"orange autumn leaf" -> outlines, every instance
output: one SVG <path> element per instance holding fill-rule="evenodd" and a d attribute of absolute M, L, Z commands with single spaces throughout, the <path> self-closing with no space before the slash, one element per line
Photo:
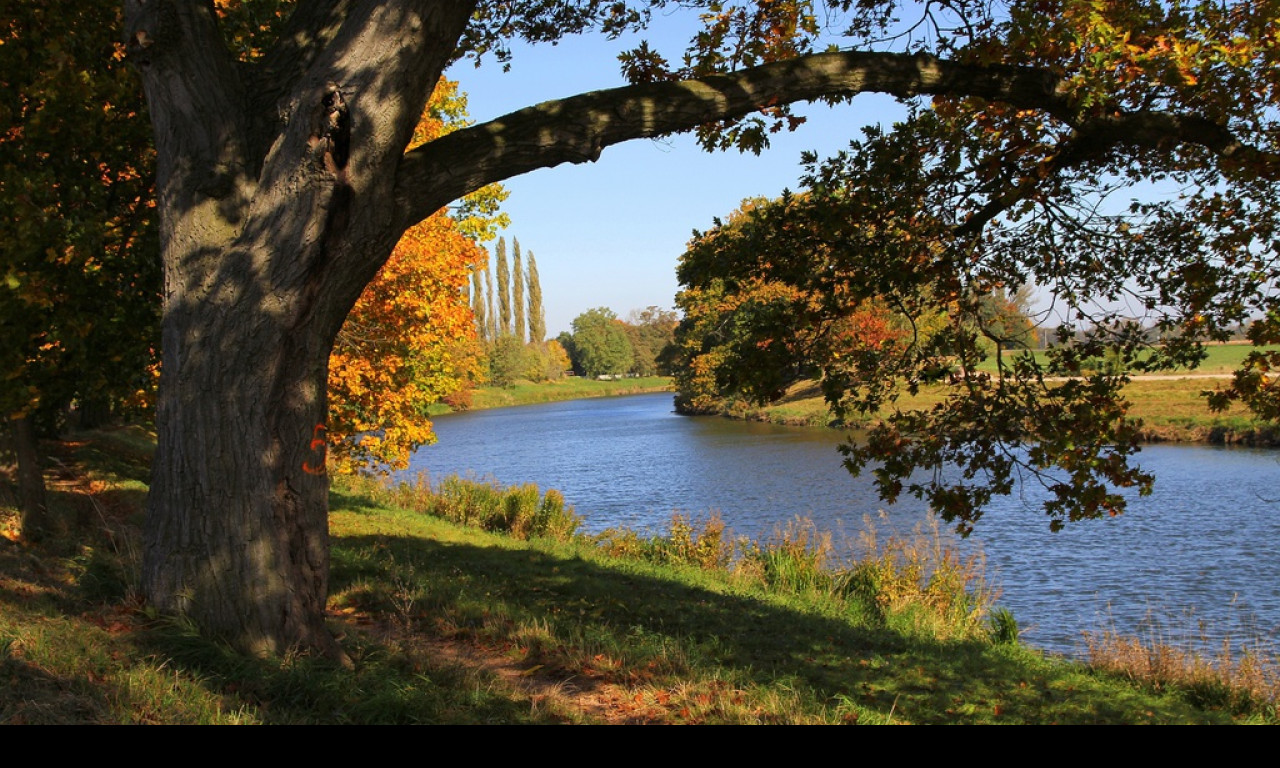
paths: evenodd
<path fill-rule="evenodd" d="M 330 357 L 329 385 L 330 411 L 328 429 L 331 463 L 344 472 L 360 468 L 403 469 L 414 449 L 435 440 L 426 409 L 443 398 L 473 385 L 480 375 L 480 348 L 476 339 L 473 316 L 464 292 L 472 270 L 487 261 L 487 254 L 444 209 L 407 231 L 376 278 L 369 284 L 348 317 Z M 461 121 L 435 117 L 457 102 L 456 85 L 442 80 L 415 134 L 417 138 L 438 135 Z"/>

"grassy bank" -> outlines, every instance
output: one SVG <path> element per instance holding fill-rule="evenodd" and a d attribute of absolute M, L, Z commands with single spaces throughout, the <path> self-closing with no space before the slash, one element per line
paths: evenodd
<path fill-rule="evenodd" d="M 539 383 L 521 382 L 509 387 L 489 387 L 473 390 L 470 408 L 483 409 L 569 400 L 668 391 L 672 390 L 672 380 L 668 377 L 646 377 L 622 379 L 614 381 L 601 381 L 579 377 L 569 377 L 556 381 Z M 435 414 L 447 412 L 451 410 L 447 406 L 440 406 Z"/>
<path fill-rule="evenodd" d="M 1132 404 L 1131 415 L 1143 421 L 1145 438 L 1149 441 L 1191 442 L 1280 446 L 1280 427 L 1252 417 L 1244 408 L 1238 406 L 1225 413 L 1210 413 L 1201 392 L 1214 387 L 1215 379 L 1202 377 L 1172 378 L 1135 378 L 1123 391 Z M 742 402 L 727 404 L 723 412 L 726 416 L 796 426 L 835 426 L 834 421 L 816 383 L 806 382 L 792 387 L 780 401 L 766 406 L 755 406 Z M 929 408 L 945 399 L 946 390 L 943 386 L 924 387 L 916 396 L 904 395 L 898 402 L 898 407 L 907 410 Z"/>
<path fill-rule="evenodd" d="M 433 490 L 342 482 L 334 491 L 331 621 L 355 663 L 350 671 L 305 655 L 250 661 L 199 637 L 181 623 L 154 617 L 136 600 L 136 529 L 146 474 L 147 439 L 135 432 L 113 432 L 65 446 L 51 504 L 63 533 L 41 547 L 0 539 L 0 723 L 167 722 L 270 723 L 631 723 L 801 722 L 890 723 L 1274 722 L 1274 709 L 1265 692 L 1245 694 L 1213 681 L 1188 684 L 1165 678 L 1134 682 L 1132 665 L 1105 672 L 1047 657 L 1012 642 L 1017 628 L 1007 615 L 993 612 L 979 562 L 957 558 L 941 535 L 928 530 L 869 541 L 861 563 L 843 572 L 823 567 L 831 543 L 801 525 L 766 542 L 734 542 L 717 522 L 674 521 L 668 536 L 652 539 L 621 531 L 591 538 L 574 535 L 573 517 L 560 498 L 529 487 L 507 491 L 458 482 Z M 0 523 L 12 535 L 13 512 L 6 510 Z"/>
<path fill-rule="evenodd" d="M 1183 369 L 1175 369 L 1174 374 L 1181 372 L 1191 376 L 1228 376 L 1241 366 L 1247 356 L 1256 348 L 1248 342 L 1211 343 L 1204 346 L 1205 358 L 1195 370 Z M 997 369 L 995 357 L 989 357 L 978 366 L 980 370 L 994 373 Z M 1044 351 L 1032 351 L 1031 354 L 1043 365 L 1049 361 Z M 1015 355 L 1028 353 L 1006 352 L 1006 363 Z M 1275 347 L 1261 347 L 1265 350 L 1273 350 Z"/>

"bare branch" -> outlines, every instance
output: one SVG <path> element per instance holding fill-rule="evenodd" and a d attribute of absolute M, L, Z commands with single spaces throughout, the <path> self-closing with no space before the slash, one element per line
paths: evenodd
<path fill-rule="evenodd" d="M 728 74 L 692 80 L 643 84 L 589 93 L 536 105 L 448 135 L 406 154 L 396 177 L 396 198 L 402 227 L 410 226 L 448 203 L 483 186 L 542 167 L 596 160 L 604 148 L 630 139 L 652 137 L 690 129 L 707 122 L 742 117 L 756 110 L 795 102 L 846 98 L 869 91 L 905 97 L 931 95 L 980 98 L 1026 109 L 1038 109 L 1073 125 L 1079 119 L 1061 81 L 1049 72 L 1028 67 L 963 65 L 929 56 L 868 52 L 842 52 L 810 55 Z M 1270 173 L 1280 173 L 1280 159 L 1242 144 L 1229 130 L 1201 117 L 1158 112 L 1144 112 L 1092 118 L 1082 126 L 1038 176 L 996 198 L 961 230 L 974 231 L 1031 193 L 1037 183 L 1056 171 L 1097 158 L 1121 145 L 1148 147 L 1168 143 L 1197 143 L 1226 158 L 1258 163 Z"/>
<path fill-rule="evenodd" d="M 810 55 L 718 76 L 680 82 L 648 83 L 595 92 L 540 104 L 448 135 L 406 154 L 396 179 L 396 195 L 402 226 L 414 224 L 449 202 L 486 185 L 542 167 L 596 160 L 603 148 L 631 139 L 650 137 L 686 130 L 707 122 L 744 116 L 760 109 L 795 102 L 849 97 L 865 92 L 882 92 L 904 97 L 932 94 L 969 95 L 1064 115 L 1068 107 L 1052 74 L 1024 67 L 963 65 L 926 56 L 885 53 L 847 52 Z"/>

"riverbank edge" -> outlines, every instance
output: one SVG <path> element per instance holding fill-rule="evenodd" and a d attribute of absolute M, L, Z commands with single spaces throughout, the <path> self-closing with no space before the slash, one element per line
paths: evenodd
<path fill-rule="evenodd" d="M 1173 443 L 1266 448 L 1280 448 L 1280 425 L 1261 422 L 1241 424 L 1241 417 L 1219 417 L 1206 412 L 1202 417 L 1182 416 L 1173 419 L 1140 405 L 1133 408 L 1131 415 L 1143 422 L 1140 432 L 1141 441 L 1148 444 Z M 719 409 L 703 411 L 676 410 L 684 415 L 713 416 L 793 427 L 814 427 L 847 430 L 867 429 L 874 424 L 873 420 L 851 423 L 837 421 L 825 407 L 821 397 L 790 400 L 784 404 L 753 406 L 741 401 L 722 404 Z M 1195 382 L 1196 377 L 1188 377 L 1187 383 Z"/>
<path fill-rule="evenodd" d="M 154 435 L 127 428 L 83 434 L 59 446 L 61 490 L 53 497 L 68 528 L 40 546 L 0 537 L 0 675 L 10 683 L 0 695 L 0 723 L 459 723 L 935 722 L 962 723 L 1097 722 L 1273 722 L 1269 715 L 1240 713 L 1166 686 L 1152 686 L 1016 646 L 977 641 L 941 642 L 880 626 L 849 626 L 822 595 L 793 602 L 776 589 L 750 589 L 714 569 L 653 563 L 605 554 L 598 543 L 527 540 L 450 522 L 366 495 L 357 483 L 336 482 L 331 503 L 335 541 L 330 622 L 358 663 L 352 671 L 305 654 L 248 660 L 194 634 L 182 622 L 159 619 L 142 607 L 136 592 L 137 533 Z M 665 542 L 700 556 L 709 528 Z M 791 665 L 776 671 L 738 658 L 748 649 Z M 759 613 L 774 614 L 789 630 L 758 632 Z"/>
<path fill-rule="evenodd" d="M 533 383 L 522 382 L 510 387 L 483 387 L 472 391 L 470 405 L 464 408 L 433 407 L 433 416 L 445 413 L 519 406 L 563 401 L 667 392 L 675 392 L 672 377 L 654 376 L 612 380 L 595 380 L 578 377 L 571 377 L 552 382 Z"/>

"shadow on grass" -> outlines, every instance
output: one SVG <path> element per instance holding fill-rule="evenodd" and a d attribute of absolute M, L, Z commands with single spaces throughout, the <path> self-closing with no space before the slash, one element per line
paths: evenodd
<path fill-rule="evenodd" d="M 0 724 L 13 725 L 56 725 L 106 723 L 111 722 L 105 703 L 105 697 L 100 687 L 89 685 L 87 679 L 76 680 L 54 675 L 34 665 L 14 658 L 0 657 L 0 675 L 7 683 L 0 687 Z"/>
<path fill-rule="evenodd" d="M 859 627 L 844 618 L 788 606 L 781 602 L 647 575 L 645 566 L 608 563 L 571 555 L 405 536 L 352 535 L 335 538 L 333 593 L 350 590 L 355 601 L 379 592 L 375 585 L 397 582 L 408 597 L 399 604 L 411 620 L 475 634 L 490 643 L 506 635 L 529 656 L 526 663 L 563 664 L 567 653 L 581 658 L 629 656 L 612 670 L 613 681 L 677 687 L 702 679 L 728 680 L 739 688 L 803 691 L 802 699 L 825 717 L 848 708 L 906 722 L 1161 722 L 1204 719 L 1205 715 L 1174 699 L 1155 700 L 1127 686 L 1112 684 L 1102 691 L 1098 680 L 1067 664 L 1048 664 L 1031 652 L 978 642 L 936 642 L 880 627 Z M 540 641 L 519 638 L 520 627 L 542 627 L 550 635 Z M 763 713 L 764 721 L 819 713 Z M 579 674 L 582 670 L 566 663 L 566 673 Z M 393 604 L 371 607 L 394 611 Z"/>
<path fill-rule="evenodd" d="M 398 622 L 425 635 L 462 632 L 517 654 L 522 665 L 572 677 L 578 689 L 604 682 L 698 695 L 718 685 L 746 693 L 743 711 L 702 713 L 705 721 L 839 720 L 933 722 L 1175 722 L 1229 719 L 1195 709 L 1172 697 L 1160 698 L 1027 653 L 977 642 L 941 643 L 802 607 L 798 602 L 747 594 L 689 570 L 681 581 L 662 577 L 658 568 L 573 553 L 569 547 L 534 547 L 382 509 L 360 495 L 335 492 L 336 532 L 360 527 L 360 532 L 334 536 L 332 591 L 341 600 L 364 601 L 375 621 Z M 563 722 L 488 673 L 431 658 L 429 645 L 401 646 L 374 631 L 352 633 L 344 642 L 356 665 L 352 671 L 306 655 L 268 660 L 247 659 L 175 622 L 159 622 L 136 632 L 137 609 L 116 603 L 131 581 L 115 546 L 88 534 L 34 549 L 0 541 L 0 679 L 10 686 L 0 698 L 0 722 L 524 723 Z M 120 498 L 99 497 L 108 507 L 135 508 L 141 492 L 125 488 Z"/>
<path fill-rule="evenodd" d="M 270 724 L 476 724 L 556 722 L 481 674 L 454 665 L 424 664 L 410 654 L 397 653 L 380 644 L 356 639 L 345 644 L 355 663 L 355 670 L 346 669 L 315 655 L 255 660 L 197 635 L 193 630 L 176 624 L 160 624 L 142 636 L 139 646 L 165 659 L 166 664 L 199 681 L 232 708 L 245 712 L 252 721 Z"/>

